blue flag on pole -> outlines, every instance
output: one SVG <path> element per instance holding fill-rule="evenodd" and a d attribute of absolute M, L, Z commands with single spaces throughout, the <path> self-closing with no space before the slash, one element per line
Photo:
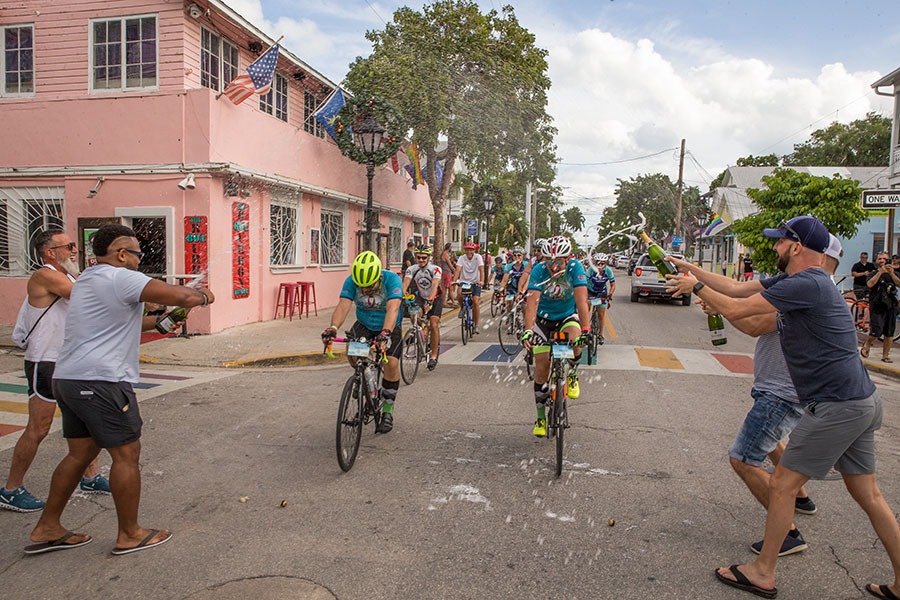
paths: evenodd
<path fill-rule="evenodd" d="M 337 88 L 330 98 L 321 106 L 315 114 L 315 118 L 322 126 L 327 133 L 336 141 L 335 136 L 334 122 L 339 111 L 346 103 L 344 96 L 341 89 Z"/>

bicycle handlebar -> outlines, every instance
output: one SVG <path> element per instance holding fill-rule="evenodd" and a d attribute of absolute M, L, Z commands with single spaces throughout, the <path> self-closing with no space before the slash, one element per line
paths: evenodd
<path fill-rule="evenodd" d="M 349 337 L 343 338 L 339 338 L 335 337 L 327 344 L 325 350 L 322 352 L 330 359 L 334 359 L 335 357 L 332 350 L 333 343 L 336 342 L 343 343 L 347 342 L 360 341 Z M 376 348 L 376 353 L 381 354 L 381 363 L 388 363 L 387 353 L 380 350 L 381 349 Z M 376 345 L 374 340 L 372 340 L 369 346 L 374 346 Z"/>

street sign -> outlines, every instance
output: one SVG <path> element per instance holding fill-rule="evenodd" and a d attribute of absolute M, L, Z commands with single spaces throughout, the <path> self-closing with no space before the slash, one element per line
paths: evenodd
<path fill-rule="evenodd" d="M 673 236 L 672 239 L 672 245 L 675 246 L 682 246 L 684 242 L 684 238 L 681 236 Z"/>
<path fill-rule="evenodd" d="M 469 236 L 473 236 L 477 235 L 478 227 L 478 221 L 474 219 L 469 219 L 471 220 L 467 220 L 467 224 L 466 235 Z"/>
<path fill-rule="evenodd" d="M 869 209 L 900 208 L 900 190 L 895 189 L 893 190 L 864 190 L 862 193 L 862 209 Z"/>

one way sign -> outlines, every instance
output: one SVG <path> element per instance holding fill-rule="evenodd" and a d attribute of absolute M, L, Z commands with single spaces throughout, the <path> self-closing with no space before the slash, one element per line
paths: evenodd
<path fill-rule="evenodd" d="M 890 190 L 866 190 L 862 192 L 862 209 L 881 209 L 900 208 L 900 190 L 894 189 Z"/>

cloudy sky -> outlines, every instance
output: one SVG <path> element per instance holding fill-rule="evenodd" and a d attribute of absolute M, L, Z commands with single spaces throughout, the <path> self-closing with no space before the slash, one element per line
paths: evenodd
<path fill-rule="evenodd" d="M 548 49 L 551 84 L 549 110 L 559 131 L 557 142 L 561 163 L 557 183 L 565 187 L 564 200 L 583 209 L 589 225 L 598 219 L 603 207 L 613 204 L 616 180 L 658 171 L 677 179 L 679 140 L 686 138 L 685 181 L 706 191 L 710 180 L 740 156 L 789 152 L 813 131 L 833 121 L 850 122 L 874 110 L 890 117 L 890 100 L 874 94 L 869 84 L 900 66 L 900 3 L 895 0 L 694 0 L 686 3 L 667 0 L 510 0 L 521 23 L 535 34 L 538 46 Z M 381 28 L 397 8 L 406 4 L 418 9 L 422 5 L 391 0 L 225 0 L 229 5 L 273 36 L 285 35 L 285 46 L 336 83 L 341 81 L 349 63 L 358 55 L 367 55 L 371 48 L 364 36 L 366 29 Z M 484 9 L 500 9 L 504 0 L 478 0 Z"/>

